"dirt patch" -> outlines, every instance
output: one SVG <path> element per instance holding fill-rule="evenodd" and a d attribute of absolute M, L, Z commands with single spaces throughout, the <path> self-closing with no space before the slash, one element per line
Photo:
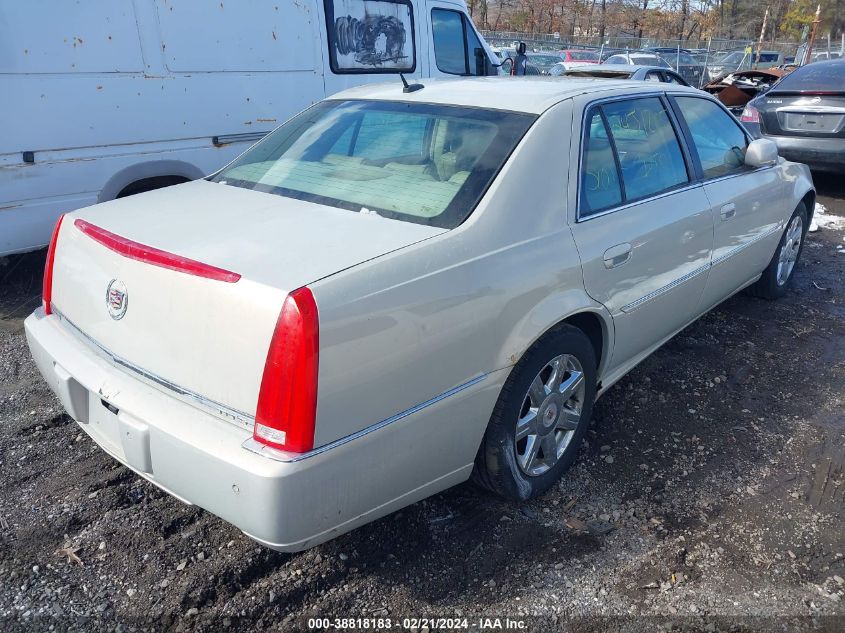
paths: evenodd
<path fill-rule="evenodd" d="M 498 616 L 523 617 L 534 629 L 717 630 L 842 630 L 845 625 L 845 269 L 844 231 L 822 230 L 810 236 L 790 294 L 774 304 L 739 294 L 685 330 L 601 398 L 578 463 L 549 495 L 521 506 L 504 502 L 468 485 L 459 486 L 309 551 L 289 556 L 261 548 L 218 518 L 172 499 L 106 456 L 65 416 L 30 362 L 21 319 L 39 303 L 42 253 L 7 259 L 0 269 L 0 496 L 0 620 L 5 630 L 131 629 L 305 629 L 307 617 L 453 617 Z M 833 179 L 819 180 L 828 212 L 845 216 L 844 193 Z M 75 551 L 82 565 L 55 551 L 65 547 Z"/>

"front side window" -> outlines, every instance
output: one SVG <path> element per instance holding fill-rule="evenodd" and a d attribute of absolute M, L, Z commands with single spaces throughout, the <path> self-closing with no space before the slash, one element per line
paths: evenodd
<path fill-rule="evenodd" d="M 704 177 L 709 178 L 717 177 L 740 171 L 745 168 L 744 161 L 748 141 L 746 136 L 740 128 L 736 120 L 715 103 L 707 99 L 691 97 L 676 97 L 676 102 L 686 122 L 692 137 L 693 144 L 700 161 Z"/>
<path fill-rule="evenodd" d="M 536 118 L 532 115 L 477 108 L 473 109 L 418 103 L 369 101 L 324 101 L 296 116 L 262 140 L 211 179 L 215 182 L 393 219 L 453 229 L 468 217 L 516 145 Z"/>
<path fill-rule="evenodd" d="M 485 55 L 484 50 L 474 30 L 462 13 L 457 11 L 442 9 L 433 9 L 431 13 L 435 61 L 438 69 L 444 73 L 460 75 L 475 75 L 484 74 L 484 70 L 477 68 L 478 51 Z"/>

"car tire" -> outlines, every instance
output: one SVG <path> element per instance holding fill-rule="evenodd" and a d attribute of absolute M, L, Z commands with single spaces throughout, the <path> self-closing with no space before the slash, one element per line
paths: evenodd
<path fill-rule="evenodd" d="M 475 483 L 503 497 L 514 500 L 525 500 L 538 496 L 551 488 L 574 461 L 590 421 L 596 389 L 596 353 L 588 337 L 579 329 L 563 323 L 545 335 L 530 348 L 513 368 L 501 391 L 477 455 L 472 477 Z"/>
<path fill-rule="evenodd" d="M 771 300 L 778 299 L 784 295 L 793 278 L 795 268 L 802 252 L 808 225 L 808 215 L 806 206 L 802 201 L 797 207 L 788 222 L 771 260 L 759 280 L 749 287 L 749 293 L 754 296 Z"/>

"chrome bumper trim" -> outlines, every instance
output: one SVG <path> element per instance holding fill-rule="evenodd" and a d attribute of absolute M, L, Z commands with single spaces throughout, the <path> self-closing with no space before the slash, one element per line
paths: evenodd
<path fill-rule="evenodd" d="M 354 433 L 343 437 L 304 453 L 292 453 L 272 448 L 261 443 L 251 437 L 242 444 L 243 448 L 249 451 L 279 462 L 298 462 L 320 454 L 357 439 L 418 412 L 426 408 L 481 382 L 486 378 L 488 374 L 482 374 L 470 380 L 432 398 Z"/>

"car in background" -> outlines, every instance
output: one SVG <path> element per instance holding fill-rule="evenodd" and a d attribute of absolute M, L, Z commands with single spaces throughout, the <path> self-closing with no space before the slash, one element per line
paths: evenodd
<path fill-rule="evenodd" d="M 599 51 L 600 59 L 600 63 L 604 63 L 610 57 L 617 54 L 626 52 L 626 49 L 604 47 Z"/>
<path fill-rule="evenodd" d="M 743 123 L 755 136 L 770 139 L 777 144 L 780 155 L 790 160 L 806 163 L 815 170 L 845 173 L 845 59 L 818 61 L 798 68 L 773 85 L 768 92 L 750 101 L 745 107 L 740 118 Z"/>
<path fill-rule="evenodd" d="M 550 74 L 560 76 L 586 78 L 623 79 L 669 83 L 686 86 L 690 85 L 674 70 L 662 67 L 648 66 L 623 65 L 605 64 L 576 66 L 565 68 L 562 63 L 554 68 Z"/>
<path fill-rule="evenodd" d="M 647 66 L 659 67 L 672 69 L 673 67 L 662 57 L 653 53 L 627 52 L 621 52 L 613 55 L 607 58 L 603 63 L 607 65 L 624 65 Z"/>
<path fill-rule="evenodd" d="M 777 51 L 760 51 L 759 60 L 756 51 L 750 52 L 743 50 L 731 52 L 720 59 L 708 64 L 706 71 L 708 81 L 712 81 L 723 75 L 741 70 L 749 70 L 755 68 L 764 69 L 778 66 L 784 63 L 784 54 Z"/>
<path fill-rule="evenodd" d="M 548 75 L 555 64 L 560 63 L 561 59 L 556 53 L 526 52 L 526 57 L 528 58 L 525 75 Z M 516 49 L 499 49 L 498 51 L 494 49 L 494 53 L 502 60 L 500 74 L 510 75 L 512 71 L 517 55 Z"/>
<path fill-rule="evenodd" d="M 708 94 L 686 87 L 629 82 L 515 80 L 511 78 L 432 80 L 409 92 L 398 82 L 359 87 L 322 100 L 289 120 L 214 176 L 70 212 L 58 221 L 47 257 L 42 305 L 25 321 L 26 337 L 37 367 L 81 431 L 116 460 L 171 495 L 215 513 L 267 547 L 291 552 L 309 548 L 469 479 L 519 505 L 554 488 L 583 448 L 595 399 L 691 322 L 746 286 L 769 300 L 787 293 L 813 207 L 814 191 L 807 166 L 780 160 L 773 142 L 753 138 Z M 51 467 L 61 476 L 61 454 Z"/>
<path fill-rule="evenodd" d="M 688 84 L 697 87 L 702 83 L 702 77 L 704 70 L 704 65 L 700 62 L 687 50 L 668 47 L 655 47 L 642 50 L 657 54 L 667 61 L 685 80 Z"/>
<path fill-rule="evenodd" d="M 834 59 L 838 59 L 842 56 L 840 52 L 836 51 L 820 51 L 813 53 L 812 58 L 813 62 L 829 60 Z"/>
<path fill-rule="evenodd" d="M 597 64 L 600 63 L 600 54 L 598 50 L 574 49 L 567 49 L 559 51 L 559 55 L 562 61 L 566 63 Z"/>
<path fill-rule="evenodd" d="M 559 63 L 561 59 L 559 55 L 555 53 L 531 52 L 527 52 L 528 61 L 526 68 L 526 74 L 533 75 L 548 75 L 555 64 Z"/>

